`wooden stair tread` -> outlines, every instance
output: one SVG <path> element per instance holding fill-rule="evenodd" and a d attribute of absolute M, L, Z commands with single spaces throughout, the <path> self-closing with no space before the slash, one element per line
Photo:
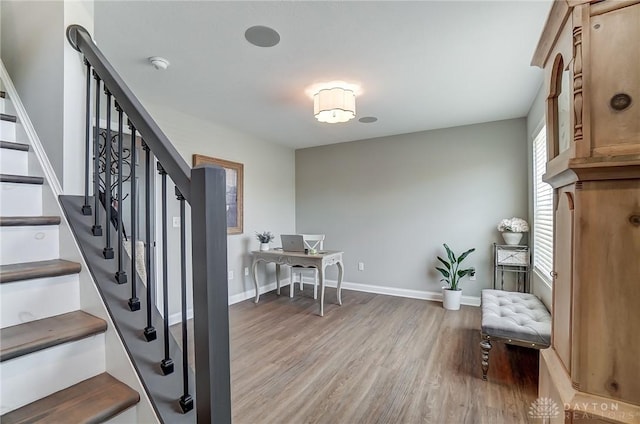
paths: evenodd
<path fill-rule="evenodd" d="M 60 259 L 53 260 L 39 261 L 4 265 L 0 266 L 0 283 L 5 283 L 39 278 L 52 277 L 79 273 L 82 266 L 78 263 Z"/>
<path fill-rule="evenodd" d="M 4 91 L 0 91 L 0 98 L 4 98 L 6 97 L 6 93 Z"/>
<path fill-rule="evenodd" d="M 21 143 L 12 142 L 0 140 L 0 148 L 15 150 L 25 151 L 29 151 L 29 145 Z"/>
<path fill-rule="evenodd" d="M 0 120 L 2 120 L 12 122 L 17 122 L 17 118 L 16 116 L 2 113 L 0 113 Z"/>
<path fill-rule="evenodd" d="M 139 402 L 140 397 L 137 392 L 107 373 L 103 373 L 88 379 L 3 415 L 0 421 L 4 424 L 31 423 L 97 423 L 106 421 Z"/>
<path fill-rule="evenodd" d="M 54 225 L 59 225 L 62 219 L 58 216 L 12 216 L 10 217 L 0 217 L 0 227 L 5 226 L 31 226 Z"/>
<path fill-rule="evenodd" d="M 61 344 L 82 339 L 105 331 L 107 327 L 106 321 L 79 310 L 51 317 L 12 326 L 0 330 L 0 362 L 11 359 Z"/>
<path fill-rule="evenodd" d="M 4 174 L 0 174 L 0 182 L 18 183 L 31 184 L 36 184 L 41 185 L 45 182 L 43 177 L 28 176 L 18 175 Z"/>

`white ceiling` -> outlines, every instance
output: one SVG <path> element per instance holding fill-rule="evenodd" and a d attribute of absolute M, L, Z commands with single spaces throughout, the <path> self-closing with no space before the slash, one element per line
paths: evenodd
<path fill-rule="evenodd" d="M 542 81 L 542 71 L 529 65 L 552 1 L 340 1 L 259 1 L 255 2 L 241 1 L 95 1 L 95 37 L 99 46 L 136 93 L 147 101 L 170 105 L 177 110 L 239 130 L 264 140 L 299 148 L 525 116 Z M 362 93 L 356 98 L 357 118 L 344 124 L 321 124 L 314 119 L 312 99 L 304 92 L 313 83 L 341 80 L 361 85 Z M 255 25 L 270 26 L 279 32 L 282 41 L 274 48 L 262 48 L 249 44 L 244 37 L 245 29 Z M 146 61 L 149 56 L 165 56 L 172 64 L 166 71 L 157 71 Z M 375 116 L 379 120 L 371 125 L 357 122 L 363 116 Z"/>

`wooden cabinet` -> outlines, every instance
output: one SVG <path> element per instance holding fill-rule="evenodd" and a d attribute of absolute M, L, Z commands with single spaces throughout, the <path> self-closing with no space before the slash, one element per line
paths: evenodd
<path fill-rule="evenodd" d="M 544 180 L 554 188 L 554 266 L 552 346 L 541 353 L 539 395 L 560 404 L 565 413 L 553 422 L 580 422 L 581 417 L 608 422 L 640 422 L 640 257 L 640 0 L 562 0 L 554 2 L 532 63 L 545 69 L 548 160 Z"/>

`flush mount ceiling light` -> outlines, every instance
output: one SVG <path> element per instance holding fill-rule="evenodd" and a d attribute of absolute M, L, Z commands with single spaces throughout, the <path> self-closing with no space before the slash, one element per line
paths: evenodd
<path fill-rule="evenodd" d="M 314 103 L 314 115 L 319 122 L 332 123 L 339 123 L 346 122 L 355 117 L 355 92 L 351 89 L 338 86 L 320 89 L 313 95 Z"/>
<path fill-rule="evenodd" d="M 166 70 L 170 64 L 170 62 L 166 59 L 162 57 L 156 56 L 152 57 L 149 57 L 149 62 L 153 65 L 156 70 Z"/>

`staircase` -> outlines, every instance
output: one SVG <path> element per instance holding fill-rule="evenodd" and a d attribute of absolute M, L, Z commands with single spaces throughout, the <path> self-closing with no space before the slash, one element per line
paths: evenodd
<path fill-rule="evenodd" d="M 50 188 L 29 145 L 23 143 L 25 138 L 8 95 L 3 90 L 0 94 L 0 265 L 0 422 L 5 423 L 63 422 L 67 423 L 102 422 L 136 422 L 139 418 L 135 408 L 140 400 L 139 393 L 107 372 L 113 352 L 107 352 L 107 332 L 110 324 L 103 306 L 96 307 L 94 288 L 85 286 L 89 277 L 80 278 L 83 267 L 76 259 L 80 254 L 66 260 L 64 255 L 77 249 L 71 237 L 60 230 L 62 223 L 58 207 Z"/>

